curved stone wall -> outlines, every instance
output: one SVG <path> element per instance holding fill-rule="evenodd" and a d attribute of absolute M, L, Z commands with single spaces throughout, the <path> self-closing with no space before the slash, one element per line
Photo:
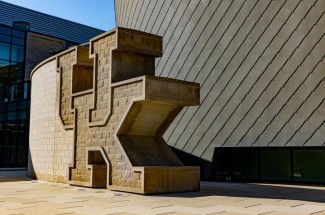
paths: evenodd
<path fill-rule="evenodd" d="M 215 147 L 313 146 L 324 146 L 325 140 L 325 80 L 324 66 L 325 42 L 324 36 L 325 22 L 325 5 L 323 0 L 312 0 L 308 1 L 290 0 L 259 1 L 255 0 L 244 1 L 218 0 L 167 0 L 163 1 L 153 0 L 115 0 L 116 18 L 118 27 L 125 27 L 163 36 L 163 56 L 156 60 L 156 75 L 201 83 L 201 107 L 188 107 L 180 114 L 164 136 L 169 145 L 210 161 Z"/>
<path fill-rule="evenodd" d="M 35 70 L 33 71 L 31 97 L 30 130 L 30 150 L 28 174 L 35 177 L 40 180 L 63 182 L 67 182 L 67 173 L 68 163 L 70 163 L 71 153 L 72 131 L 65 131 L 61 125 L 59 119 L 57 101 L 57 84 L 58 74 L 56 71 L 56 60 L 53 58 L 44 63 Z"/>

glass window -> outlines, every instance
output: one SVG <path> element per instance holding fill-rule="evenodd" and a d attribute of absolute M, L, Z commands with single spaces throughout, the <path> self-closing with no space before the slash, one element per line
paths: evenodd
<path fill-rule="evenodd" d="M 24 47 L 15 45 L 12 45 L 11 52 L 11 60 L 13 61 L 20 62 L 24 61 Z"/>
<path fill-rule="evenodd" d="M 280 150 L 282 149 L 265 149 L 261 150 L 261 179 L 272 180 L 291 180 L 290 158 L 290 151 L 286 149 Z"/>
<path fill-rule="evenodd" d="M 8 94 L 7 99 L 8 97 L 8 102 L 15 101 L 17 98 L 17 85 L 10 85 L 12 86 L 8 86 Z"/>
<path fill-rule="evenodd" d="M 12 38 L 12 43 L 15 44 L 19 45 L 24 46 L 24 39 L 13 37 Z"/>
<path fill-rule="evenodd" d="M 1 72 L 0 75 L 0 86 L 2 86 L 7 85 L 10 77 L 9 73 Z"/>
<path fill-rule="evenodd" d="M 6 112 L 7 110 L 7 104 L 2 104 L 4 103 L 0 104 L 0 112 Z"/>
<path fill-rule="evenodd" d="M 10 43 L 10 36 L 6 35 L 0 34 L 0 41 L 6 42 Z"/>
<path fill-rule="evenodd" d="M 1 42 L 0 43 L 0 59 L 6 60 L 10 60 L 10 44 L 5 43 Z"/>
<path fill-rule="evenodd" d="M 25 32 L 23 31 L 13 29 L 12 31 L 12 35 L 16 37 L 23 38 L 25 38 Z"/>
<path fill-rule="evenodd" d="M 0 33 L 4 34 L 11 35 L 11 29 L 3 26 L 0 26 Z"/>
<path fill-rule="evenodd" d="M 1 113 L 0 114 L 0 121 L 6 121 L 7 119 L 7 113 L 5 112 Z"/>
<path fill-rule="evenodd" d="M 23 78 L 23 67 L 22 63 L 12 63 L 11 67 L 10 68 L 10 83 L 14 84 L 15 83 L 21 82 Z"/>
<path fill-rule="evenodd" d="M 0 60 L 0 86 L 7 85 L 7 83 L 9 79 L 9 71 L 10 65 L 9 61 L 4 61 Z"/>
<path fill-rule="evenodd" d="M 294 181 L 320 182 L 325 182 L 325 170 L 324 166 L 325 160 L 325 149 L 297 149 L 293 151 L 294 167 Z"/>
<path fill-rule="evenodd" d="M 249 149 L 244 149 L 240 150 L 233 150 L 233 171 L 232 176 L 233 174 L 233 179 L 238 180 L 254 180 L 258 179 L 258 152 L 257 150 Z"/>
<path fill-rule="evenodd" d="M 8 120 L 16 120 L 16 112 L 8 112 Z"/>
<path fill-rule="evenodd" d="M 25 110 L 23 111 L 18 111 L 17 114 L 17 119 L 26 119 L 27 117 L 27 111 Z"/>
<path fill-rule="evenodd" d="M 27 109 L 28 106 L 27 101 L 26 99 L 25 101 L 23 101 L 19 102 L 18 107 L 19 110 L 22 110 Z"/>
<path fill-rule="evenodd" d="M 0 102 L 7 102 L 9 100 L 8 97 L 8 88 L 7 86 L 5 87 L 0 87 Z"/>
<path fill-rule="evenodd" d="M 13 111 L 17 109 L 17 103 L 15 102 L 11 103 L 9 103 L 8 106 L 8 111 Z"/>
<path fill-rule="evenodd" d="M 25 82 L 24 85 L 24 97 L 22 98 L 27 99 L 29 97 L 30 85 L 30 83 L 29 82 Z M 28 105 L 29 107 L 29 104 Z"/>

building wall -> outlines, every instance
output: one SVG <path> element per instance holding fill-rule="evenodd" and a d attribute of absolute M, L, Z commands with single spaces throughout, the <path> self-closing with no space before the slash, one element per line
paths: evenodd
<path fill-rule="evenodd" d="M 170 0 L 160 1 L 138 0 L 115 0 L 115 5 L 117 26 L 129 28 L 163 36 L 164 55 L 156 61 L 156 75 L 201 83 L 201 107 L 186 107 L 166 133 L 164 137 L 171 146 L 206 160 L 211 160 L 215 147 L 317 146 L 325 146 L 325 78 L 324 67 L 325 41 L 324 37 L 325 27 L 325 2 L 321 0 L 300 1 L 296 0 L 251 1 L 211 0 Z"/>
<path fill-rule="evenodd" d="M 31 32 L 27 32 L 26 48 L 25 79 L 25 80 L 29 80 L 30 73 L 35 66 L 45 59 L 66 48 L 66 42 L 65 40 Z"/>
<path fill-rule="evenodd" d="M 59 75 L 56 71 L 56 63 L 55 58 L 53 60 L 39 68 L 37 72 L 33 76 L 33 86 L 31 91 L 31 95 L 30 132 L 30 153 L 28 165 L 29 175 L 37 178 L 41 180 L 61 182 L 67 182 L 67 174 L 68 164 L 71 163 L 72 152 L 73 132 L 70 130 L 66 131 L 61 125 L 58 113 L 57 90 L 57 82 Z"/>

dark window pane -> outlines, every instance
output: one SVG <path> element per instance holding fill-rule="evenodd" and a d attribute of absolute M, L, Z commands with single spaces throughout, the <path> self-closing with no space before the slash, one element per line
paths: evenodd
<path fill-rule="evenodd" d="M 6 35 L 0 34 L 0 41 L 6 42 L 10 43 L 10 36 Z"/>
<path fill-rule="evenodd" d="M 13 37 L 12 38 L 12 43 L 15 44 L 19 45 L 24 46 L 24 39 Z"/>
<path fill-rule="evenodd" d="M 15 102 L 11 103 L 8 103 L 8 111 L 15 111 L 17 108 L 17 103 Z"/>
<path fill-rule="evenodd" d="M 8 93 L 7 91 L 7 100 L 5 101 L 9 102 L 14 101 L 17 99 L 17 85 L 10 85 L 12 86 L 8 86 L 7 89 Z"/>
<path fill-rule="evenodd" d="M 20 62 L 24 61 L 24 47 L 15 45 L 12 45 L 11 52 L 11 60 L 13 61 Z"/>
<path fill-rule="evenodd" d="M 27 99 L 29 96 L 30 86 L 30 82 L 26 82 L 25 84 L 24 82 L 24 97 L 22 98 Z M 29 107 L 29 104 L 28 105 Z"/>
<path fill-rule="evenodd" d="M 232 179 L 235 180 L 254 180 L 258 179 L 258 152 L 257 150 L 249 149 L 245 149 L 241 150 L 233 150 L 233 168 Z"/>
<path fill-rule="evenodd" d="M 26 119 L 27 117 L 27 111 L 25 110 L 26 111 L 21 111 L 17 112 L 17 119 Z"/>
<path fill-rule="evenodd" d="M 7 86 L 5 87 L 0 87 L 0 102 L 8 102 L 9 98 L 8 100 L 9 95 L 8 91 L 8 87 Z"/>
<path fill-rule="evenodd" d="M 0 59 L 6 60 L 10 60 L 10 44 L 0 42 Z"/>
<path fill-rule="evenodd" d="M 16 37 L 25 38 L 25 32 L 24 31 L 16 30 L 13 29 L 12 31 L 12 35 Z"/>
<path fill-rule="evenodd" d="M 4 113 L 0 113 L 0 121 L 7 121 L 7 114 L 5 111 Z"/>
<path fill-rule="evenodd" d="M 3 26 L 0 26 L 0 33 L 4 34 L 11 35 L 11 29 Z"/>
<path fill-rule="evenodd" d="M 272 180 L 291 180 L 290 161 L 290 151 L 287 149 L 265 149 L 261 150 L 261 179 Z"/>
<path fill-rule="evenodd" d="M 16 120 L 16 112 L 8 112 L 8 120 Z"/>
<path fill-rule="evenodd" d="M 23 67 L 22 63 L 12 63 L 11 67 L 10 68 L 10 83 L 14 84 L 15 83 L 21 82 L 23 78 Z"/>
<path fill-rule="evenodd" d="M 325 162 L 325 149 L 297 149 L 293 151 L 294 167 L 294 181 L 319 182 L 325 182 L 325 170 L 324 166 Z"/>
<path fill-rule="evenodd" d="M 10 65 L 9 61 L 4 61 L 0 60 L 0 86 L 7 85 L 9 80 L 9 71 Z"/>
<path fill-rule="evenodd" d="M 0 104 L 0 112 L 6 112 L 7 110 L 7 104 L 2 104 L 4 103 Z"/>
<path fill-rule="evenodd" d="M 28 109 L 27 108 L 28 104 L 27 100 L 25 101 L 23 101 L 19 102 L 17 109 L 22 110 Z"/>

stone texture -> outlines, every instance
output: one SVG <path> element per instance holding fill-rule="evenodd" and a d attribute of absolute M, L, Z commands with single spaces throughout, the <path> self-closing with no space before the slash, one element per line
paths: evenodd
<path fill-rule="evenodd" d="M 198 167 L 184 167 L 166 143 L 162 136 L 170 124 L 184 106 L 199 104 L 199 84 L 144 75 L 154 75 L 154 58 L 162 55 L 161 37 L 141 32 L 119 28 L 98 36 L 92 39 L 89 46 L 79 46 L 72 48 L 57 55 L 38 67 L 33 72 L 33 85 L 31 115 L 33 125 L 30 138 L 31 150 L 30 168 L 29 172 L 39 179 L 92 187 L 104 187 L 117 190 L 147 194 L 156 193 L 191 191 L 199 190 L 200 172 Z M 46 160 L 39 158 L 37 151 L 44 153 Z M 49 96 L 44 91 L 44 87 L 52 92 Z M 44 109 L 42 103 L 51 100 Z M 52 80 L 47 77 L 47 73 L 51 74 Z M 40 147 L 46 142 L 46 147 Z M 40 112 L 45 114 L 40 117 Z"/>

